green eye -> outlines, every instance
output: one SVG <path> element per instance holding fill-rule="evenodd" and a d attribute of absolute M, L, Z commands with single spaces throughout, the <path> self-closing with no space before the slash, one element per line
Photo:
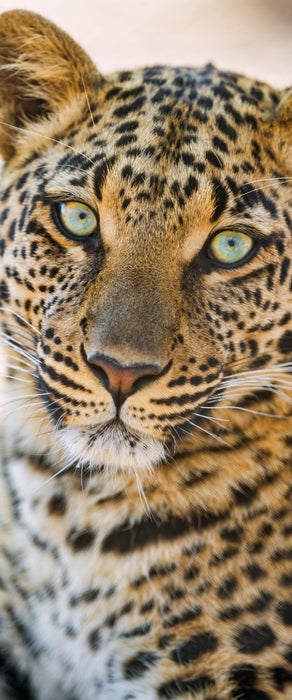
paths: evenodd
<path fill-rule="evenodd" d="M 210 256 L 219 262 L 226 265 L 232 265 L 244 259 L 253 248 L 254 242 L 252 238 L 246 234 L 234 231 L 223 231 L 214 236 L 209 245 Z"/>
<path fill-rule="evenodd" d="M 93 211 L 86 205 L 79 202 L 70 201 L 68 202 L 61 202 L 58 207 L 59 218 L 64 228 L 70 233 L 81 238 L 91 235 L 97 228 L 98 224 L 97 219 Z"/>

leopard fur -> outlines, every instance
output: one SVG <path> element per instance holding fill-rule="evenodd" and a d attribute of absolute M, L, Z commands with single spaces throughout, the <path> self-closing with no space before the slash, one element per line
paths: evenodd
<path fill-rule="evenodd" d="M 291 265 L 292 201 L 292 96 L 290 90 L 275 90 L 266 84 L 208 65 L 200 69 L 155 66 L 102 77 L 82 49 L 52 23 L 27 11 L 12 11 L 0 16 L 0 151 L 4 159 L 0 197 L 0 287 L 2 334 L 7 360 L 4 396 L 0 483 L 0 700 L 190 700 L 281 700 L 292 697 L 292 496 L 291 451 L 292 284 Z M 255 255 L 233 267 L 216 264 L 207 252 L 211 235 L 224 230 L 246 231 L 257 244 Z M 66 235 L 55 215 L 58 201 L 81 201 L 97 213 L 99 233 L 81 240 Z M 111 391 L 106 368 L 110 363 L 113 385 L 117 374 L 130 389 Z"/>

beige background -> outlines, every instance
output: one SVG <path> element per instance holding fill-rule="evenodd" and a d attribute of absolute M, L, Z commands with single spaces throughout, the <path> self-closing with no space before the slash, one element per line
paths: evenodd
<path fill-rule="evenodd" d="M 46 15 L 74 36 L 89 52 L 103 72 L 155 62 L 161 63 L 198 65 L 211 60 L 221 67 L 240 71 L 268 81 L 277 86 L 292 84 L 292 0 L 0 0 L 0 11 L 19 7 L 29 9 Z"/>

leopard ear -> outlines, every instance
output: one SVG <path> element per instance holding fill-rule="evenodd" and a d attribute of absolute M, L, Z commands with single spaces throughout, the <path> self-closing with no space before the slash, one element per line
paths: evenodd
<path fill-rule="evenodd" d="M 37 14 L 21 10 L 16 10 L 0 14 L 0 152 L 5 161 L 15 153 L 16 131 L 14 127 L 25 127 L 47 114 L 59 111 L 73 98 L 84 94 L 85 86 L 88 93 L 95 91 L 102 82 L 102 78 L 91 60 L 79 45 L 62 30 L 49 21 Z"/>
<path fill-rule="evenodd" d="M 284 158 L 286 164 L 292 171 L 292 88 L 289 88 L 282 91 L 280 101 L 277 107 L 273 124 L 275 128 L 275 132 L 277 144 L 277 148 L 281 153 L 281 157 Z"/>
<path fill-rule="evenodd" d="M 283 90 L 282 95 L 277 110 L 277 115 L 278 121 L 284 125 L 290 126 L 291 132 L 292 134 L 292 87 L 287 89 Z"/>

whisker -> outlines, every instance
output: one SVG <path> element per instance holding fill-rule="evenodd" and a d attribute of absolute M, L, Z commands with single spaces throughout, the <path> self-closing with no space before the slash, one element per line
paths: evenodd
<path fill-rule="evenodd" d="M 21 355 L 23 355 L 26 359 L 35 361 L 34 362 L 36 367 L 37 358 L 22 348 L 21 348 L 14 343 L 5 339 L 2 342 L 3 345 L 10 348 L 14 350 Z"/>
<path fill-rule="evenodd" d="M 230 446 L 228 442 L 227 442 L 217 435 L 209 431 L 195 423 L 189 420 L 188 419 L 187 423 L 207 434 L 218 441 L 228 446 L 229 447 Z M 182 428 L 179 429 L 183 430 Z M 190 434 L 190 433 L 191 432 L 187 433 Z"/>
<path fill-rule="evenodd" d="M 9 411 L 5 415 L 6 418 L 16 412 L 16 410 L 23 410 L 33 406 L 35 407 L 39 405 L 43 405 L 44 407 L 43 401 L 40 401 L 35 403 L 33 402 L 32 402 L 16 408 L 14 408 Z M 37 410 L 30 413 L 28 417 L 29 418 L 31 418 L 35 413 L 39 412 L 39 409 L 37 409 Z"/>
<path fill-rule="evenodd" d="M 38 492 L 46 485 L 70 468 L 74 464 L 74 460 L 72 460 L 68 463 L 67 463 L 55 473 L 41 484 L 34 490 L 33 490 L 31 495 L 33 495 Z"/>
<path fill-rule="evenodd" d="M 259 415 L 275 418 L 284 419 L 290 418 L 291 420 L 291 416 L 287 415 L 281 415 L 277 414 L 258 411 L 242 407 L 231 405 L 229 406 L 221 406 L 217 408 L 217 410 L 230 409 L 239 410 L 247 412 L 254 414 Z"/>
<path fill-rule="evenodd" d="M 236 204 L 240 199 L 249 194 L 269 189 L 277 182 L 281 181 L 288 182 L 292 180 L 292 178 L 288 176 L 278 176 L 280 177 L 267 178 L 257 179 L 249 181 L 243 184 L 244 188 L 248 187 L 260 182 L 265 182 L 270 183 L 261 187 L 253 188 L 253 187 L 249 190 L 245 190 L 237 195 L 233 196 L 232 203 Z"/>
<path fill-rule="evenodd" d="M 64 142 L 54 138 L 45 135 L 33 130 L 13 125 L 3 121 L 0 121 L 0 124 L 8 127 L 15 130 L 20 131 L 26 134 L 30 134 L 62 145 L 71 150 L 76 154 L 80 155 L 93 164 L 95 162 L 85 154 L 77 149 Z"/>
<path fill-rule="evenodd" d="M 19 314 L 13 310 L 8 307 L 2 306 L 0 306 L 0 311 L 3 311 L 11 313 L 27 325 L 32 328 L 32 330 L 40 335 L 40 331 L 36 328 L 29 322 Z"/>
<path fill-rule="evenodd" d="M 17 397 L 16 396 L 4 399 L 0 402 L 0 406 L 7 406 L 11 403 L 18 402 L 24 400 L 24 399 L 37 398 L 41 396 L 48 396 L 47 392 L 40 393 L 42 392 L 36 392 L 38 393 L 24 394 L 23 396 L 23 394 Z"/>
<path fill-rule="evenodd" d="M 146 513 L 150 516 L 152 512 L 147 499 L 142 483 L 139 476 L 137 472 L 136 471 L 135 476 L 135 477 L 137 488 L 139 495 L 141 503 Z"/>
<path fill-rule="evenodd" d="M 32 375 L 32 372 L 29 370 L 22 367 L 21 366 L 8 363 L 4 363 L 6 364 L 4 365 L 10 369 L 14 369 L 21 372 L 26 373 L 30 375 Z"/>
<path fill-rule="evenodd" d="M 33 381 L 32 380 L 28 380 L 23 378 L 16 377 L 12 375 L 0 374 L 0 377 L 3 378 L 8 379 L 12 379 L 16 381 L 19 381 L 27 383 L 33 383 Z"/>
<path fill-rule="evenodd" d="M 9 361 L 16 362 L 29 367 L 34 368 L 36 367 L 36 362 L 33 360 L 28 360 L 26 357 L 24 360 L 24 357 L 20 357 L 18 352 L 14 347 L 10 349 L 15 352 L 16 354 L 17 355 L 13 355 L 10 351 L 10 350 L 7 352 L 8 358 Z M 1 335 L 0 337 L 0 345 L 1 343 Z"/>
<path fill-rule="evenodd" d="M 92 122 L 93 127 L 96 134 L 97 134 L 96 124 L 95 124 L 93 116 L 89 99 L 87 90 L 85 84 L 84 80 L 83 75 L 84 74 L 80 73 L 83 86 L 86 99 Z"/>
<path fill-rule="evenodd" d="M 15 326 L 14 329 L 11 324 L 6 323 L 4 327 L 5 328 L 7 328 L 8 332 L 7 334 L 4 328 L 3 335 L 9 338 L 11 338 L 9 337 L 15 338 L 15 336 L 19 337 L 25 340 L 25 342 L 30 344 L 34 346 L 35 348 L 36 343 L 36 339 L 33 338 L 31 332 L 29 331 L 25 332 L 25 331 L 20 332 L 19 327 Z M 16 342 L 22 342 L 17 340 L 16 340 Z"/>

